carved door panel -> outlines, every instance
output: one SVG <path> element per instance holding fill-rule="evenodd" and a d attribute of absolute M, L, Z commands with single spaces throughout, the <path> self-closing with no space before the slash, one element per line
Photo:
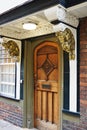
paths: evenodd
<path fill-rule="evenodd" d="M 59 121 L 59 104 L 60 106 L 59 99 L 59 94 L 58 96 L 59 90 L 59 53 L 58 48 L 56 43 L 50 42 L 44 42 L 35 49 L 34 56 L 34 76 L 35 80 L 34 83 L 35 89 L 34 87 L 35 97 L 35 110 L 34 114 L 35 118 L 35 127 L 36 127 L 40 130 L 46 129 L 49 130 L 56 130 L 58 129 Z"/>

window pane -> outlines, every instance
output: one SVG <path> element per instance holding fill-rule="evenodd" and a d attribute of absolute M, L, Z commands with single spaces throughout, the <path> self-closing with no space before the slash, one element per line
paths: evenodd
<path fill-rule="evenodd" d="M 14 98 L 15 96 L 15 64 L 14 60 L 10 57 L 8 53 L 2 45 L 0 43 L 0 94 L 6 96 Z"/>

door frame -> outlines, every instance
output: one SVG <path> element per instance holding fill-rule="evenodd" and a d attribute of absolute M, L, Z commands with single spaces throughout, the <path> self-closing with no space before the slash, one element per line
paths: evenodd
<path fill-rule="evenodd" d="M 59 109 L 60 121 L 59 121 L 60 123 L 59 124 L 60 130 L 62 130 L 62 114 L 63 98 L 63 92 L 62 88 L 63 84 L 62 85 L 63 81 L 63 59 L 62 61 L 63 57 L 63 51 L 55 35 L 53 34 L 50 35 L 37 38 L 39 39 L 35 38 L 37 39 L 32 39 L 32 41 L 28 40 L 30 39 L 26 40 L 25 39 L 24 45 L 25 43 L 25 51 L 24 66 L 24 71 L 25 69 L 24 74 L 24 96 L 23 111 L 23 126 L 29 128 L 33 128 L 34 126 L 34 86 L 33 81 L 34 83 L 33 72 L 33 60 L 32 62 L 33 57 L 34 49 L 39 45 L 45 41 L 53 42 L 57 45 L 55 46 L 58 46 L 60 55 L 59 60 L 60 58 L 60 74 L 59 79 L 60 77 L 60 83 L 59 83 L 61 87 L 59 88 L 60 90 L 60 95 L 59 93 L 60 101 L 60 105 Z M 30 127 L 29 125 L 30 122 Z"/>

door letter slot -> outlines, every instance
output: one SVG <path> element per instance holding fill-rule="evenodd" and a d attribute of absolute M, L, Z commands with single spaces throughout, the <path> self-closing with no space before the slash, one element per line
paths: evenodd
<path fill-rule="evenodd" d="M 45 89 L 51 89 L 51 85 L 46 84 L 42 84 L 42 88 Z"/>

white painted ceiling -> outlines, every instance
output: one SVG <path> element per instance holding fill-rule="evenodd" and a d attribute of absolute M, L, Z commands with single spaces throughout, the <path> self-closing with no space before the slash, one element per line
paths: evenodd
<path fill-rule="evenodd" d="M 1 33 L 0 35 L 2 35 L 15 38 L 19 39 L 23 39 L 27 38 L 34 37 L 47 34 L 52 33 L 53 29 L 52 30 L 52 25 L 46 18 L 43 12 L 40 12 L 38 13 L 24 17 L 13 21 L 6 24 L 0 26 L 0 33 Z M 37 24 L 37 28 L 34 30 L 24 30 L 22 25 L 24 25 L 22 24 L 28 22 L 31 21 Z"/>
<path fill-rule="evenodd" d="M 0 26 L 0 35 L 11 37 L 11 38 L 22 39 L 33 37 L 39 36 L 42 35 L 49 34 L 54 32 L 53 27 L 54 26 L 50 23 L 51 22 L 47 20 L 47 18 L 44 13 L 44 9 L 43 11 L 38 12 L 34 14 L 30 15 L 27 16 L 13 21 L 6 24 Z M 67 11 L 74 15 L 78 18 L 82 18 L 87 16 L 87 2 L 82 3 L 84 4 L 77 5 L 67 9 Z M 26 22 L 30 22 L 28 21 L 32 21 L 36 23 L 37 23 L 37 29 L 32 31 L 26 30 L 23 29 L 22 24 Z"/>

